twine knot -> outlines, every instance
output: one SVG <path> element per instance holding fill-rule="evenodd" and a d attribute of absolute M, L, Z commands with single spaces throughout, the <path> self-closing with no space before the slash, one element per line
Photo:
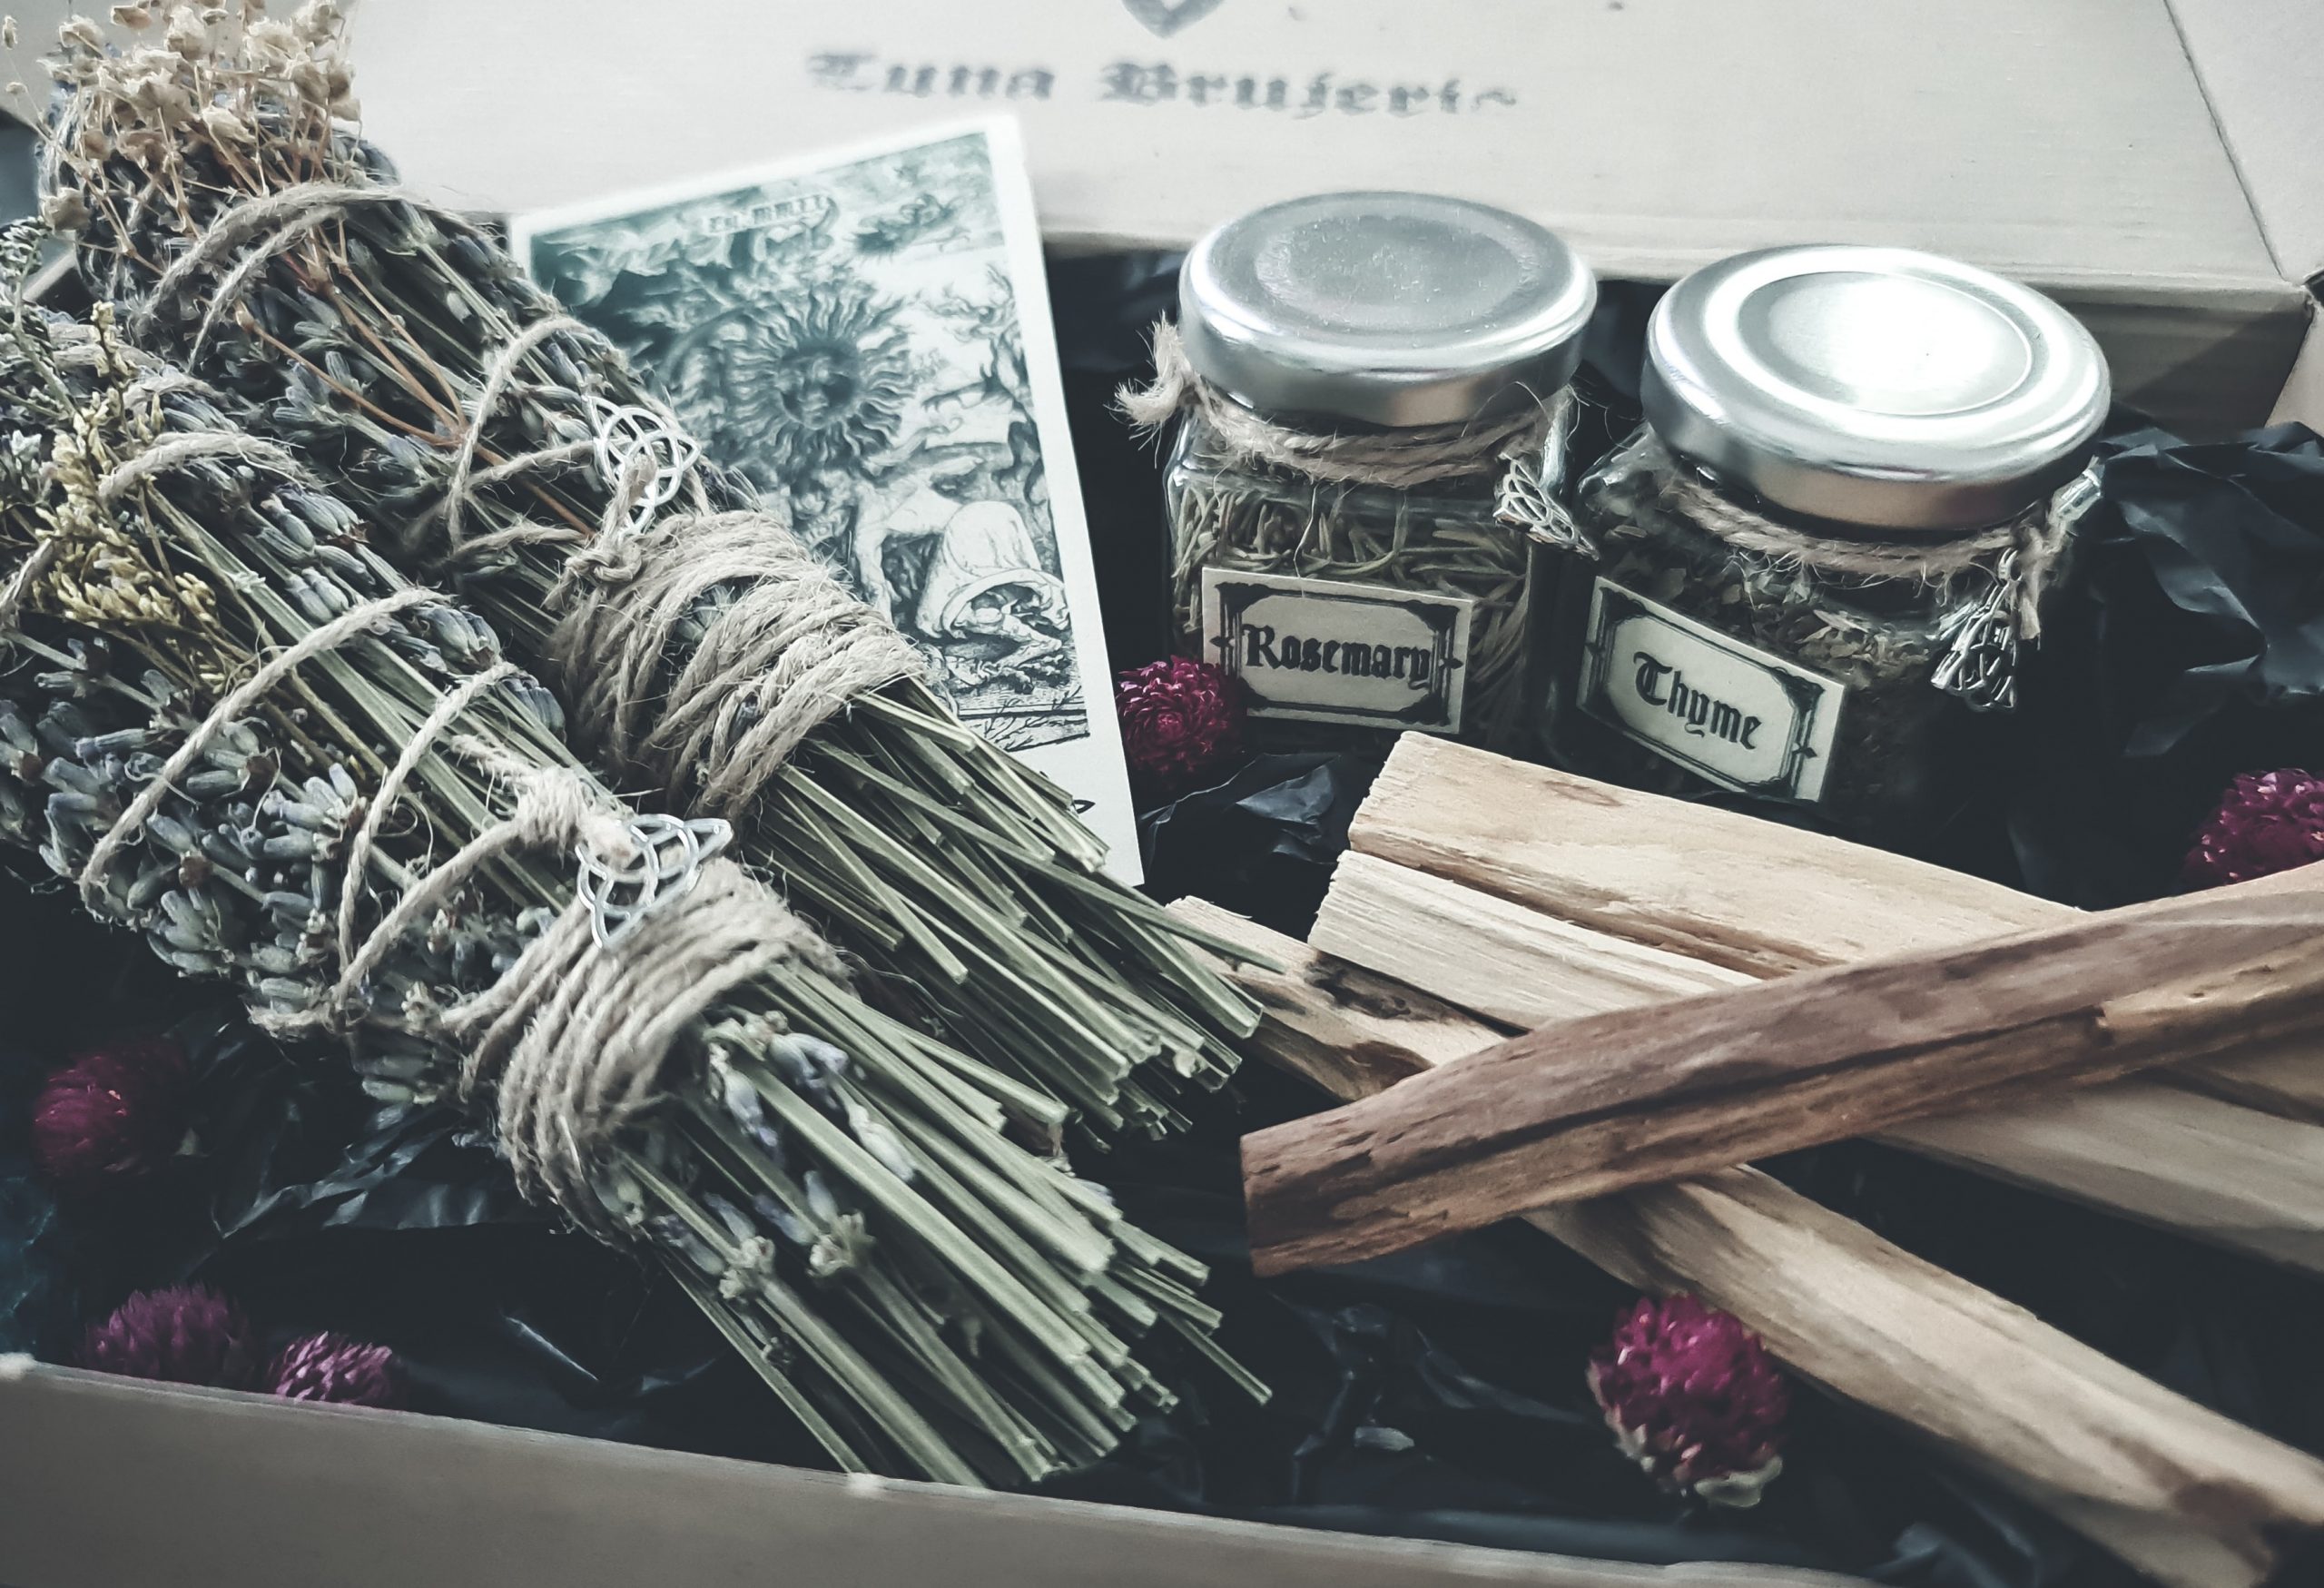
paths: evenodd
<path fill-rule="evenodd" d="M 1288 469 L 1324 482 L 1399 488 L 1495 470 L 1512 460 L 1541 455 L 1553 432 L 1561 429 L 1571 400 L 1570 388 L 1550 394 L 1502 415 L 1451 424 L 1405 427 L 1373 431 L 1318 432 L 1293 429 L 1266 419 L 1195 371 L 1176 326 L 1160 321 L 1151 333 L 1157 378 L 1145 387 L 1125 386 L 1117 394 L 1118 406 L 1137 428 L 1156 431 L 1182 411 L 1198 414 L 1208 425 L 1216 447 L 1227 462 Z"/>

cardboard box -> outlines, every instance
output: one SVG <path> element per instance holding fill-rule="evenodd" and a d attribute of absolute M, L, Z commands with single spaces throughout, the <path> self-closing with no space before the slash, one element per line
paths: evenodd
<path fill-rule="evenodd" d="M 1919 245 L 1988 266 L 2053 292 L 2085 318 L 2109 351 L 2122 395 L 2176 428 L 2208 434 L 2263 422 L 2279 405 L 2324 418 L 2324 351 L 2310 351 L 2293 398 L 2283 397 L 2315 307 L 2303 281 L 2323 267 L 2324 16 L 2313 0 L 1966 0 L 1924 6 L 1827 0 L 1019 0 L 980 5 L 927 0 L 368 0 L 358 14 L 358 84 L 369 128 L 418 186 L 467 206 L 511 211 L 734 166 L 908 123 L 1002 108 L 1023 119 L 1047 228 L 1060 245 L 1182 244 L 1226 214 L 1272 198 L 1332 186 L 1418 187 L 1467 193 L 1525 212 L 1566 233 L 1605 274 L 1660 281 L 1742 248 L 1814 240 Z"/>
<path fill-rule="evenodd" d="M 17 1588 L 724 1588 L 793 1583 L 828 1588 L 1463 1588 L 1484 1583 L 1566 1588 L 1864 1588 L 1855 1579 L 1785 1569 L 1720 1565 L 1652 1568 L 1190 1518 L 1117 1507 L 805 1472 L 399 1413 L 282 1403 L 265 1396 L 167 1386 L 32 1365 L 0 1357 L 0 1583 Z"/>
<path fill-rule="evenodd" d="M 2092 323 L 2130 400 L 2196 434 L 2295 416 L 2324 429 L 2324 347 L 2307 282 L 2324 270 L 2324 16 L 2314 0 L 1980 0 L 1917 8 L 1858 0 L 366 0 L 358 62 L 369 128 L 419 186 L 461 206 L 513 211 L 746 163 L 895 126 L 1000 107 L 1022 118 L 1049 232 L 1067 248 L 1183 243 L 1219 217 L 1265 199 L 1334 185 L 1408 186 L 1462 192 L 1525 211 L 1566 232 L 1607 275 L 1664 281 L 1736 249 L 1810 239 L 1908 243 L 1974 261 L 2052 291 Z M 1281 1588 L 1443 1588 L 1482 1582 L 1584 1588 L 1807 1588 L 1835 1577 L 1726 1564 L 1654 1569 L 1330 1534 L 780 1469 L 407 1415 L 305 1407 L 28 1366 L 0 1373 L 0 1583 L 12 1588 L 319 1588 L 742 1583 L 794 1579 L 832 1588 L 927 1583 L 1012 1588 L 1274 1583 Z M 72 5 L 15 5 L 30 52 Z"/>

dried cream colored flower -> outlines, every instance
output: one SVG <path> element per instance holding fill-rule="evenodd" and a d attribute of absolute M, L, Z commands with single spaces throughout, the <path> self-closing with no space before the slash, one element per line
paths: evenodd
<path fill-rule="evenodd" d="M 336 0 L 309 0 L 293 16 L 292 25 L 300 37 L 311 44 L 324 43 L 336 35 L 343 19 L 343 11 Z"/>
<path fill-rule="evenodd" d="M 164 35 L 164 42 L 170 49 L 188 60 L 198 59 L 208 53 L 211 43 L 210 30 L 196 9 L 190 5 L 181 5 L 171 12 Z"/>
<path fill-rule="evenodd" d="M 143 4 L 122 4 L 113 5 L 110 14 L 112 22 L 116 25 L 133 31 L 140 31 L 150 25 L 153 19 L 150 6 Z"/>
<path fill-rule="evenodd" d="M 249 23 L 245 35 L 245 40 L 253 64 L 263 67 L 270 64 L 280 66 L 304 53 L 301 41 L 288 25 L 270 17 Z"/>
<path fill-rule="evenodd" d="M 97 25 L 86 17 L 75 16 L 69 19 L 60 27 L 59 35 L 60 43 L 68 46 L 76 46 L 89 51 L 103 54 L 107 42 Z"/>
<path fill-rule="evenodd" d="M 82 193 L 76 190 L 65 188 L 54 192 L 42 201 L 41 216 L 44 222 L 58 232 L 76 232 L 88 223 L 90 212 Z"/>
<path fill-rule="evenodd" d="M 11 49 L 15 47 L 18 36 L 16 18 L 12 15 L 0 17 L 0 47 Z"/>
<path fill-rule="evenodd" d="M 213 141 L 221 144 L 230 144 L 247 147 L 254 144 L 256 140 L 251 129 L 231 111 L 221 105 L 212 105 L 203 109 L 200 115 L 202 124 Z"/>

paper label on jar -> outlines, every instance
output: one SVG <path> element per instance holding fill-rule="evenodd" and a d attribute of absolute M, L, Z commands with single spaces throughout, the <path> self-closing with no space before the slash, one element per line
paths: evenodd
<path fill-rule="evenodd" d="M 1600 577 L 1592 595 L 1576 697 L 1583 710 L 1707 780 L 1733 790 L 1811 803 L 1821 799 L 1846 686 L 1775 656 Z"/>
<path fill-rule="evenodd" d="M 1242 680 L 1252 716 L 1453 734 L 1461 723 L 1473 601 L 1360 584 L 1234 571 L 1206 567 L 1202 577 L 1202 648 L 1205 656 Z"/>

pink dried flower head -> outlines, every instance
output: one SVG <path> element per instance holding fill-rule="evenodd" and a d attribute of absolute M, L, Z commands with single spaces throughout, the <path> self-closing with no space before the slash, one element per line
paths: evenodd
<path fill-rule="evenodd" d="M 30 1134 L 33 1158 L 42 1172 L 65 1187 L 84 1191 L 143 1176 L 168 1159 L 184 1140 L 189 1123 L 190 1074 L 182 1048 L 167 1036 L 141 1036 L 115 1041 L 75 1054 L 46 1081 L 34 1105 Z"/>
<path fill-rule="evenodd" d="M 1733 1316 L 1708 1307 L 1689 1295 L 1643 1299 L 1619 1322 L 1611 1341 L 1591 1357 L 1588 1382 L 1622 1449 L 1661 1485 L 1723 1506 L 1749 1507 L 1781 1470 L 1779 1451 L 1789 1405 L 1789 1386 L 1758 1338 Z"/>
<path fill-rule="evenodd" d="M 2186 885 L 2197 889 L 2242 882 L 2324 860 L 2324 776 L 2298 768 L 2243 774 L 2234 778 L 2215 813 L 2201 826 L 2181 868 Z"/>
<path fill-rule="evenodd" d="M 101 1372 L 167 1382 L 234 1388 L 249 1388 L 256 1366 L 247 1325 L 239 1308 L 221 1295 L 202 1286 L 192 1285 L 133 1294 L 109 1318 L 88 1328 L 80 1357 L 84 1366 Z"/>
<path fill-rule="evenodd" d="M 380 1407 L 399 1407 L 404 1404 L 405 1381 L 399 1358 L 389 1347 L 358 1342 L 335 1333 L 317 1333 L 291 1342 L 270 1364 L 264 1381 L 270 1394 L 286 1398 Z"/>
<path fill-rule="evenodd" d="M 1175 793 L 1234 752 L 1241 744 L 1245 715 L 1239 683 L 1215 665 L 1173 657 L 1122 673 L 1117 682 L 1116 701 L 1130 770 L 1165 793 Z"/>

